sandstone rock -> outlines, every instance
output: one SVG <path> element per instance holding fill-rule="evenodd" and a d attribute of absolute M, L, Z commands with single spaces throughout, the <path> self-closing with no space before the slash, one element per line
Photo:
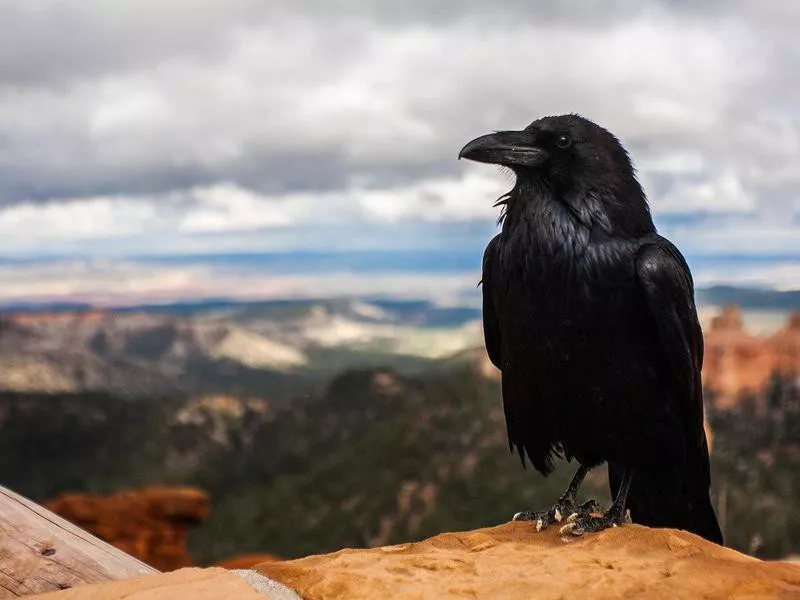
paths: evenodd
<path fill-rule="evenodd" d="M 711 329 L 717 331 L 728 330 L 735 331 L 739 331 L 743 329 L 743 316 L 740 307 L 733 305 L 729 305 L 724 308 L 720 314 L 712 318 L 711 323 Z"/>
<path fill-rule="evenodd" d="M 732 409 L 741 395 L 747 393 L 757 393 L 763 390 L 775 372 L 787 377 L 800 375 L 800 312 L 793 313 L 784 327 L 771 336 L 761 337 L 750 334 L 744 329 L 741 309 L 735 306 L 729 306 L 719 315 L 714 317 L 704 333 L 705 343 L 705 353 L 703 379 L 705 387 L 714 393 L 715 405 L 721 409 Z"/>
<path fill-rule="evenodd" d="M 632 525 L 578 538 L 560 536 L 556 527 L 537 534 L 530 523 L 512 523 L 471 532 L 443 534 L 421 542 L 364 550 L 342 550 L 335 553 L 282 562 L 257 565 L 256 570 L 296 590 L 306 600 L 372 600 L 376 598 L 408 599 L 435 598 L 444 600 L 466 598 L 519 599 L 542 598 L 607 600 L 625 598 L 636 598 L 674 600 L 678 598 L 735 599 L 800 598 L 800 565 L 783 562 L 764 562 L 711 543 L 689 533 L 665 529 L 653 529 Z"/>
<path fill-rule="evenodd" d="M 106 497 L 92 494 L 68 493 L 43 503 L 45 507 L 127 553 L 132 555 L 160 570 L 172 570 L 192 564 L 186 544 L 189 529 L 205 521 L 209 515 L 209 500 L 207 495 L 198 489 L 186 487 L 154 487 L 131 491 L 122 491 Z"/>
<path fill-rule="evenodd" d="M 282 561 L 284 559 L 272 554 L 246 554 L 236 556 L 217 563 L 215 566 L 233 570 L 234 569 L 247 569 L 259 564 L 265 563 Z"/>
<path fill-rule="evenodd" d="M 785 326 L 773 335 L 770 339 L 770 345 L 775 356 L 776 370 L 784 374 L 792 374 L 800 377 L 800 311 L 791 314 Z"/>

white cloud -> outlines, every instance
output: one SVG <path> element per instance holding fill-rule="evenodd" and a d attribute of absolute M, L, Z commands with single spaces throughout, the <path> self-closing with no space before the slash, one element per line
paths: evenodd
<path fill-rule="evenodd" d="M 0 167 L 0 195 L 7 201 L 96 195 L 157 193 L 230 182 L 261 192 L 346 189 L 362 182 L 384 188 L 458 172 L 454 154 L 467 139 L 489 129 L 520 127 L 542 114 L 578 110 L 614 130 L 634 149 L 634 158 L 643 162 L 674 152 L 695 153 L 709 177 L 732 168 L 761 205 L 775 201 L 753 186 L 745 169 L 756 162 L 770 173 L 788 166 L 781 153 L 769 163 L 754 161 L 765 147 L 774 151 L 776 140 L 753 131 L 752 123 L 765 118 L 771 107 L 753 103 L 753 90 L 786 76 L 765 66 L 761 32 L 748 27 L 744 14 L 740 19 L 692 18 L 663 8 L 625 18 L 619 15 L 592 28 L 580 19 L 561 16 L 544 21 L 512 4 L 505 8 L 519 14 L 514 23 L 489 19 L 477 8 L 444 22 L 406 21 L 391 24 L 367 12 L 344 12 L 334 19 L 288 8 L 242 21 L 255 8 L 239 1 L 218 24 L 226 39 L 224 51 L 204 53 L 189 46 L 163 50 L 163 59 L 155 63 L 143 58 L 139 69 L 118 67 L 93 78 L 77 78 L 54 91 L 37 87 L 19 88 L 0 97 L 0 130 L 8 142 Z M 92 28 L 119 27 L 119 14 L 91 5 Z M 125 5 L 132 30 L 151 22 L 147 9 Z M 787 127 L 775 130 L 785 155 L 798 140 L 797 132 Z M 783 107 L 778 116 L 797 116 L 797 108 Z M 162 18 L 177 18 L 178 11 L 169 10 Z M 192 3 L 185 0 L 181 10 L 191 10 Z M 204 20 L 197 33 L 211 26 Z"/>
<path fill-rule="evenodd" d="M 769 217 L 744 213 L 740 215 L 730 214 L 697 222 L 664 228 L 662 232 L 675 242 L 686 255 L 711 255 L 756 256 L 761 255 L 800 256 L 800 239 L 797 224 L 777 216 Z"/>
<path fill-rule="evenodd" d="M 794 75 L 800 67 L 799 14 L 781 0 L 690 3 L 627 0 L 612 3 L 509 0 L 500 4 L 466 0 L 457 7 L 439 0 L 401 3 L 367 0 L 355 7 L 338 2 L 178 0 L 166 4 L 150 0 L 5 0 L 0 9 L 0 252 L 8 254 L 166 252 L 298 248 L 316 244 L 328 247 L 379 246 L 386 227 L 436 223 L 493 222 L 499 212 L 490 205 L 509 185 L 508 177 L 489 167 L 458 163 L 457 150 L 471 138 L 491 130 L 521 127 L 543 114 L 579 111 L 615 132 L 630 149 L 658 217 L 701 213 L 742 216 L 740 220 L 679 229 L 674 232 L 692 252 L 763 252 L 797 248 L 800 224 L 787 216 L 800 207 L 800 88 Z M 408 244 L 429 243 L 422 235 Z"/>
<path fill-rule="evenodd" d="M 222 184 L 214 186 L 192 190 L 192 195 L 198 203 L 188 212 L 180 225 L 180 231 L 187 233 L 199 233 L 248 230 L 290 225 L 294 222 L 292 216 L 285 211 L 279 201 L 272 200 L 232 184 Z"/>
<path fill-rule="evenodd" d="M 755 195 L 747 189 L 740 176 L 733 169 L 729 168 L 715 176 L 707 175 L 701 178 L 675 179 L 671 188 L 653 202 L 653 209 L 656 214 L 704 212 L 713 213 L 751 213 L 758 208 Z M 642 178 L 645 186 L 648 178 L 646 171 Z"/>
<path fill-rule="evenodd" d="M 127 235 L 140 235 L 150 230 L 157 222 L 156 206 L 126 198 L 96 197 L 83 199 L 75 199 L 66 203 L 54 203 L 39 205 L 30 203 L 10 206 L 0 211 L 0 236 L 6 243 L 0 242 L 0 248 L 10 249 L 19 244 L 27 244 L 34 247 L 51 242 L 66 240 L 91 239 L 101 240 L 105 238 Z"/>
<path fill-rule="evenodd" d="M 476 169 L 467 172 L 463 177 L 451 177 L 424 180 L 418 184 L 399 189 L 385 190 L 363 190 L 353 193 L 354 198 L 365 209 L 364 218 L 391 221 L 407 220 L 436 221 L 464 221 L 497 218 L 498 209 L 493 207 L 494 201 L 508 189 L 509 182 L 497 177 L 493 177 L 483 169 Z"/>

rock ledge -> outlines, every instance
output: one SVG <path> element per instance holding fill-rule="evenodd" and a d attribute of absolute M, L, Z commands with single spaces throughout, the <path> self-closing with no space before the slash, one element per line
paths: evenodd
<path fill-rule="evenodd" d="M 381 598 L 405 599 L 436 598 L 443 600 L 468 598 L 517 599 L 594 599 L 647 598 L 671 600 L 678 598 L 735 599 L 800 598 L 800 565 L 787 562 L 765 562 L 716 545 L 686 532 L 632 525 L 578 538 L 560 536 L 556 527 L 537 534 L 529 523 L 513 523 L 464 533 L 445 533 L 421 542 L 364 550 L 343 550 L 330 554 L 255 566 L 258 571 L 296 590 L 306 600 L 353 600 Z"/>

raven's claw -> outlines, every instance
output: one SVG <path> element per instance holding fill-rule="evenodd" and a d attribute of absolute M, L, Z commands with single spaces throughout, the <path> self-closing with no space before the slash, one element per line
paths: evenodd
<path fill-rule="evenodd" d="M 580 514 L 574 517 L 571 516 L 567 523 L 560 530 L 560 534 L 571 534 L 575 536 L 579 536 L 591 532 L 596 532 L 615 527 L 631 522 L 630 511 L 626 511 L 624 515 L 619 514 L 613 508 L 603 515 L 593 515 L 588 512 Z"/>
<path fill-rule="evenodd" d="M 565 519 L 568 523 L 580 517 L 594 512 L 599 508 L 599 504 L 594 500 L 590 500 L 580 505 L 576 505 L 573 499 L 562 497 L 553 507 L 546 511 L 524 511 L 516 513 L 511 520 L 516 521 L 535 521 L 536 525 L 536 530 L 540 531 L 552 524 L 560 522 Z"/>

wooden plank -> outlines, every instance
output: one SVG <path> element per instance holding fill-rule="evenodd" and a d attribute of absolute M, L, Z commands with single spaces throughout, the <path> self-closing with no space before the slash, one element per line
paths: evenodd
<path fill-rule="evenodd" d="M 33 502 L 7 489 L 0 486 L 0 600 L 15 598 L 69 588 L 81 584 L 114 581 L 158 572 L 150 566 L 104 542 Z"/>

